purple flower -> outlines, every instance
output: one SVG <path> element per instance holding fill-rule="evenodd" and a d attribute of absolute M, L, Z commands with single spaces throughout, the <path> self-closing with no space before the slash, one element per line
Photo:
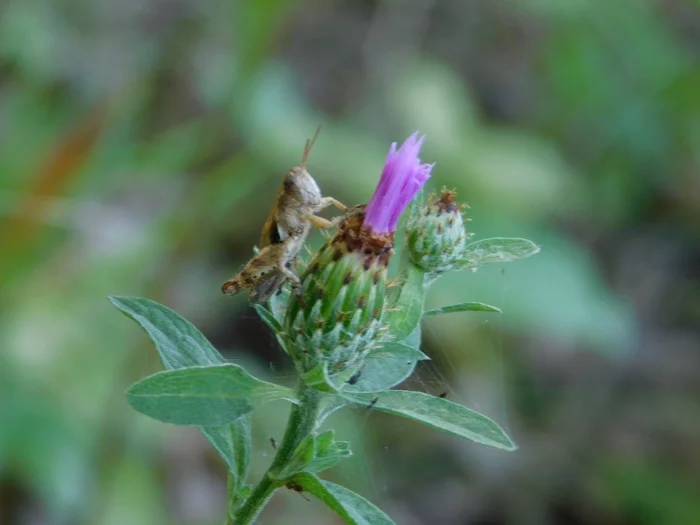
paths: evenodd
<path fill-rule="evenodd" d="M 364 226 L 369 228 L 373 233 L 393 233 L 396 229 L 399 217 L 403 211 L 416 195 L 429 178 L 434 164 L 421 164 L 419 154 L 424 138 L 417 131 L 408 137 L 397 151 L 396 142 L 392 144 L 377 188 L 365 211 Z"/>

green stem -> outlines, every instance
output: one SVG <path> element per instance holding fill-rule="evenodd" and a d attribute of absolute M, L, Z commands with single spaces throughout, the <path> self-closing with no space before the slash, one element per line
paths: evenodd
<path fill-rule="evenodd" d="M 279 445 L 274 460 L 261 480 L 234 516 L 229 515 L 226 525 L 246 525 L 254 523 L 259 514 L 277 489 L 284 486 L 285 482 L 278 479 L 278 475 L 288 463 L 300 442 L 314 431 L 317 421 L 322 393 L 300 382 L 297 395 L 298 403 L 292 407 L 283 439 Z"/>

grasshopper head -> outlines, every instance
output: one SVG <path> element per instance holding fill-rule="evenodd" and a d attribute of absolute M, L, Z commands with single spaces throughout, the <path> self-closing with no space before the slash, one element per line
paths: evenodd
<path fill-rule="evenodd" d="M 304 167 L 294 167 L 285 175 L 284 185 L 285 193 L 296 200 L 299 203 L 303 205 L 314 206 L 321 202 L 322 195 L 319 186 L 313 178 Z"/>
<path fill-rule="evenodd" d="M 321 126 L 319 126 L 312 139 L 307 140 L 300 165 L 291 169 L 287 174 L 284 181 L 285 192 L 303 206 L 309 206 L 314 207 L 320 203 L 322 196 L 321 192 L 316 182 L 306 169 L 308 157 L 312 147 L 321 130 Z"/>

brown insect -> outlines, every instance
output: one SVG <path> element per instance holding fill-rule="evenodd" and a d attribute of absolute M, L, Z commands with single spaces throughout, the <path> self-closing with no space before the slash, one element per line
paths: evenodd
<path fill-rule="evenodd" d="M 289 480 L 285 485 L 287 489 L 293 490 L 299 493 L 305 500 L 310 501 L 307 497 L 305 497 L 303 493 L 305 490 L 302 486 L 293 480 Z"/>
<path fill-rule="evenodd" d="M 262 303 L 268 300 L 287 280 L 297 287 L 300 282 L 292 267 L 304 244 L 312 225 L 322 229 L 333 227 L 337 224 L 314 214 L 332 204 L 344 212 L 349 209 L 333 197 L 323 197 L 317 184 L 306 168 L 309 153 L 321 129 L 320 125 L 311 141 L 307 140 L 300 165 L 293 168 L 287 173 L 277 194 L 275 202 L 263 228 L 259 245 L 260 250 L 245 266 L 239 274 L 222 284 L 222 293 L 233 295 L 248 289 L 250 302 Z"/>

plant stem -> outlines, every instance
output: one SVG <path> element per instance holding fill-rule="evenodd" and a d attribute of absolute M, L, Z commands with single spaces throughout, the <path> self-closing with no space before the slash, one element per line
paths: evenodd
<path fill-rule="evenodd" d="M 278 475 L 288 463 L 300 442 L 314 431 L 318 417 L 322 393 L 300 382 L 297 394 L 298 404 L 292 406 L 284 436 L 278 447 L 274 460 L 261 480 L 234 516 L 228 516 L 226 525 L 246 525 L 254 523 L 259 514 L 277 489 L 284 486 L 285 482 L 276 479 Z"/>

